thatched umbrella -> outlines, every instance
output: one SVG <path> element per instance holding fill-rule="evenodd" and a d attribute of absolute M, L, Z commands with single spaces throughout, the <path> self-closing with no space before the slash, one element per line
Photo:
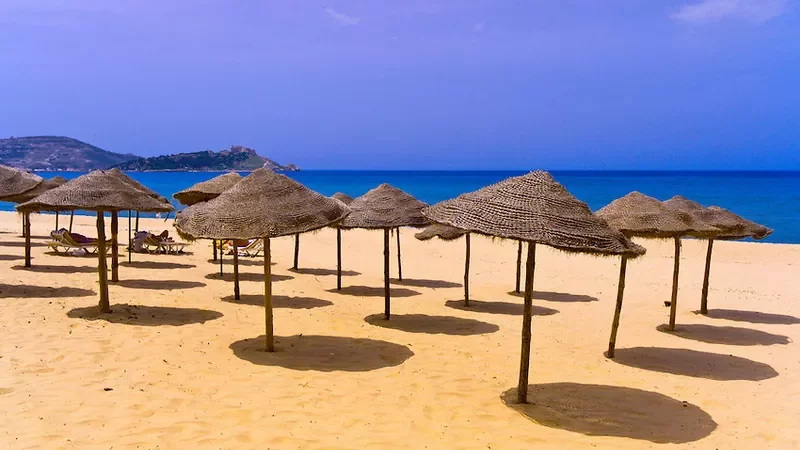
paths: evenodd
<path fill-rule="evenodd" d="M 612 202 L 596 212 L 598 216 L 604 219 L 612 226 L 620 230 L 628 237 L 657 238 L 673 238 L 675 247 L 672 290 L 670 310 L 669 330 L 674 330 L 677 304 L 678 282 L 680 261 L 681 237 L 688 236 L 700 238 L 712 238 L 718 234 L 718 229 L 699 220 L 692 215 L 671 209 L 664 205 L 656 199 L 637 192 L 633 192 Z"/>
<path fill-rule="evenodd" d="M 424 227 L 432 223 L 421 212 L 428 205 L 401 190 L 386 184 L 382 184 L 363 195 L 353 200 L 349 206 L 352 212 L 341 224 L 341 228 L 350 229 L 356 228 L 369 229 L 380 229 L 384 231 L 384 278 L 385 300 L 385 318 L 390 319 L 389 239 L 391 230 L 396 229 L 397 234 L 398 262 L 398 279 L 402 281 L 402 277 L 399 228 L 405 226 L 419 228 Z"/>
<path fill-rule="evenodd" d="M 243 179 L 241 175 L 235 172 L 230 172 L 215 177 L 209 180 L 198 183 L 173 195 L 174 198 L 183 205 L 190 206 L 194 204 L 211 200 L 217 197 L 223 192 L 231 187 Z M 217 261 L 217 246 L 216 241 L 212 241 L 213 255 L 213 261 Z"/>
<path fill-rule="evenodd" d="M 264 245 L 265 304 L 266 332 L 266 351 L 274 351 L 273 336 L 270 239 L 278 237 L 313 231 L 331 225 L 343 219 L 350 212 L 341 202 L 321 195 L 282 174 L 277 174 L 267 169 L 257 169 L 238 183 L 212 200 L 194 205 L 176 214 L 175 227 L 185 239 L 245 239 L 262 238 Z"/>
<path fill-rule="evenodd" d="M 27 202 L 17 206 L 17 210 L 26 214 L 37 211 L 82 210 L 95 211 L 97 215 L 98 249 L 98 263 L 100 298 L 99 306 L 102 312 L 110 312 L 106 260 L 106 247 L 104 213 L 109 211 L 112 215 L 112 281 L 118 281 L 117 269 L 116 222 L 117 212 L 124 210 L 131 210 L 147 212 L 170 212 L 172 207 L 153 198 L 105 171 L 94 171 L 78 177 Z"/>
<path fill-rule="evenodd" d="M 773 230 L 746 219 L 722 208 L 712 206 L 707 208 L 700 204 L 680 196 L 675 196 L 662 203 L 669 208 L 681 212 L 692 215 L 701 221 L 720 230 L 715 239 L 730 240 L 736 240 L 750 238 L 760 240 L 771 234 Z M 708 289 L 714 237 L 709 237 L 708 242 L 703 283 L 701 297 L 701 314 L 707 314 L 707 307 Z"/>
<path fill-rule="evenodd" d="M 0 164 L 0 201 L 6 201 L 6 197 L 12 197 L 33 189 L 44 181 L 40 176 L 8 166 Z M 28 242 L 30 238 L 30 230 L 29 215 L 23 215 L 23 234 Z"/>
<path fill-rule="evenodd" d="M 65 178 L 58 176 L 46 180 L 44 180 L 33 188 L 20 194 L 1 198 L 3 199 L 1 200 L 19 204 L 26 202 L 46 192 L 67 182 Z M 59 211 L 55 211 L 55 229 L 59 230 Z M 25 266 L 30 268 L 30 255 L 26 254 Z M 26 221 L 29 217 L 25 216 Z M 25 229 L 22 233 L 26 233 Z"/>
<path fill-rule="evenodd" d="M 453 241 L 465 235 L 465 258 L 464 281 L 464 294 L 465 306 L 469 306 L 469 277 L 470 255 L 470 234 L 464 230 L 447 225 L 438 223 L 433 223 L 420 232 L 415 234 L 415 238 L 422 241 L 427 241 L 436 237 L 444 241 Z"/>
<path fill-rule="evenodd" d="M 616 311 L 612 329 L 612 343 L 615 338 L 621 308 L 627 259 L 644 254 L 645 249 L 632 243 L 629 239 L 593 214 L 586 204 L 575 198 L 547 172 L 537 171 L 523 176 L 513 177 L 471 193 L 463 194 L 457 198 L 439 203 L 424 210 L 424 215 L 432 220 L 470 232 L 501 238 L 528 242 L 526 267 L 521 360 L 517 398 L 520 403 L 527 403 L 528 376 L 530 355 L 533 284 L 536 243 L 543 244 L 568 252 L 593 254 L 603 256 L 617 255 L 622 257 Z"/>

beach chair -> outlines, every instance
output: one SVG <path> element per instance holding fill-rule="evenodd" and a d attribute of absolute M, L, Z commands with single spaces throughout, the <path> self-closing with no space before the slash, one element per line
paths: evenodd
<path fill-rule="evenodd" d="M 164 242 L 151 233 L 148 233 L 143 242 L 143 247 L 147 252 L 152 253 L 168 253 L 168 247 L 164 243 Z"/>
<path fill-rule="evenodd" d="M 239 254 L 250 257 L 258 257 L 259 253 L 263 251 L 263 241 L 260 239 L 255 239 L 250 241 L 248 245 L 239 249 Z"/>
<path fill-rule="evenodd" d="M 80 241 L 66 230 L 53 231 L 51 234 L 52 241 L 48 243 L 48 247 L 57 253 L 62 253 L 59 249 L 63 249 L 63 253 L 68 253 L 74 249 L 81 249 L 88 253 L 96 253 L 98 250 L 99 241 L 96 239 L 80 239 Z M 110 240 L 106 242 L 110 246 Z"/>
<path fill-rule="evenodd" d="M 169 239 L 165 240 L 161 240 L 162 246 L 165 246 L 167 250 L 167 253 L 183 253 L 185 248 L 188 244 L 181 242 L 179 242 Z"/>

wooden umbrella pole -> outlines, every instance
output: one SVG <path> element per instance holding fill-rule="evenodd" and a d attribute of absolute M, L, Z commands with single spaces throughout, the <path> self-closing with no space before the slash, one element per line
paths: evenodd
<path fill-rule="evenodd" d="M 31 268 L 31 234 L 30 213 L 27 212 L 23 214 L 23 232 L 25 239 L 25 260 L 24 267 Z"/>
<path fill-rule="evenodd" d="M 220 273 L 220 277 L 224 276 L 223 275 L 223 261 L 222 240 L 220 240 L 219 263 Z"/>
<path fill-rule="evenodd" d="M 139 230 L 139 221 L 140 215 L 139 211 L 136 212 L 135 229 L 138 234 Z"/>
<path fill-rule="evenodd" d="M 70 212 L 70 216 L 69 229 L 68 231 L 71 233 L 72 231 L 74 215 L 74 210 Z"/>
<path fill-rule="evenodd" d="M 681 243 L 680 237 L 674 237 L 675 245 L 673 278 L 672 292 L 670 306 L 669 331 L 674 331 L 675 325 L 677 306 L 678 287 L 680 259 Z"/>
<path fill-rule="evenodd" d="M 110 312 L 107 272 L 106 251 L 105 226 L 104 221 L 104 211 L 97 211 L 97 224 L 96 222 L 98 238 L 98 264 L 99 286 L 100 295 L 99 306 L 101 312 L 106 313 Z"/>
<path fill-rule="evenodd" d="M 212 261 L 217 261 L 217 240 L 212 240 L 212 244 L 213 256 Z"/>
<path fill-rule="evenodd" d="M 342 266 L 341 243 L 341 229 L 336 227 L 337 239 L 337 290 L 341 290 L 341 270 Z"/>
<path fill-rule="evenodd" d="M 58 231 L 59 229 L 59 211 L 56 211 L 55 214 L 55 230 Z"/>
<path fill-rule="evenodd" d="M 398 280 L 401 281 L 403 280 L 402 273 L 401 253 L 400 242 L 400 227 L 396 228 L 397 251 L 398 273 Z"/>
<path fill-rule="evenodd" d="M 296 233 L 295 236 L 294 258 L 293 265 L 293 269 L 296 270 L 298 269 L 299 257 L 299 246 L 300 244 L 299 233 Z"/>
<path fill-rule="evenodd" d="M 529 242 L 527 256 L 525 278 L 525 288 L 523 317 L 522 336 L 522 342 L 519 379 L 517 394 L 517 399 L 518 403 L 527 403 L 528 381 L 530 359 L 531 341 L 532 305 L 534 275 L 535 263 L 535 252 L 536 246 L 535 242 Z"/>
<path fill-rule="evenodd" d="M 132 229 L 131 210 L 128 210 L 128 215 L 127 213 L 128 219 L 128 259 L 129 265 L 132 261 L 133 242 L 132 239 Z"/>
<path fill-rule="evenodd" d="M 235 300 L 240 300 L 239 278 L 238 257 L 238 240 L 233 240 L 233 248 L 234 284 L 234 296 Z"/>
<path fill-rule="evenodd" d="M 621 260 L 620 272 L 619 276 L 617 298 L 614 316 L 612 323 L 611 333 L 609 341 L 609 345 L 607 355 L 608 358 L 614 358 L 616 338 L 619 325 L 624 293 L 626 272 L 627 262 L 627 258 L 623 256 Z"/>
<path fill-rule="evenodd" d="M 700 313 L 704 315 L 708 313 L 707 303 L 708 297 L 709 282 L 710 272 L 712 257 L 712 253 L 714 240 L 709 238 L 705 265 L 704 278 L 702 288 Z"/>
<path fill-rule="evenodd" d="M 118 282 L 119 278 L 118 241 L 118 211 L 111 211 L 111 242 L 112 264 L 111 273 L 112 271 L 111 282 Z"/>
<path fill-rule="evenodd" d="M 390 287 L 389 262 L 390 256 L 389 252 L 390 242 L 390 229 L 385 227 L 384 232 L 384 279 L 385 301 L 385 319 L 388 320 L 390 319 Z"/>
<path fill-rule="evenodd" d="M 269 238 L 264 238 L 263 241 L 264 252 L 265 300 L 265 350 L 268 352 L 274 352 L 273 319 L 272 297 L 271 282 L 271 263 L 270 240 Z"/>
<path fill-rule="evenodd" d="M 464 284 L 465 300 L 464 305 L 469 307 L 469 277 L 470 255 L 470 233 L 466 233 L 465 238 L 466 242 L 465 261 Z"/>
<path fill-rule="evenodd" d="M 517 254 L 516 275 L 515 292 L 520 294 L 520 289 L 521 267 L 522 247 L 522 243 L 520 240 L 518 243 Z"/>

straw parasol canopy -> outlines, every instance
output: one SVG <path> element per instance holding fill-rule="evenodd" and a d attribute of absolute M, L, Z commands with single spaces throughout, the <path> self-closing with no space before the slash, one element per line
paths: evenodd
<path fill-rule="evenodd" d="M 701 305 L 700 310 L 701 314 L 707 314 L 708 310 L 707 305 L 709 280 L 714 239 L 733 240 L 748 238 L 762 239 L 773 233 L 771 229 L 746 219 L 725 209 L 713 206 L 708 208 L 698 203 L 678 195 L 668 200 L 663 202 L 664 206 L 673 210 L 694 216 L 697 219 L 720 230 L 719 234 L 714 237 L 709 237 L 708 242 L 704 278 L 701 295 Z"/>
<path fill-rule="evenodd" d="M 168 212 L 172 210 L 172 206 L 155 199 L 140 190 L 136 189 L 113 174 L 105 171 L 94 171 L 78 177 L 50 190 L 35 198 L 16 207 L 18 211 L 25 213 L 44 211 L 77 210 L 97 211 L 98 251 L 98 269 L 100 280 L 100 307 L 102 312 L 110 312 L 106 267 L 106 247 L 104 213 L 110 211 L 112 218 L 112 281 L 117 281 L 118 256 L 117 235 L 117 213 L 122 210 L 133 210 L 147 212 Z"/>
<path fill-rule="evenodd" d="M 350 196 L 341 192 L 336 192 L 338 193 L 333 194 L 332 197 L 340 201 L 346 205 L 350 205 L 354 199 Z"/>
<path fill-rule="evenodd" d="M 610 225 L 620 230 L 627 236 L 632 237 L 655 238 L 673 238 L 675 247 L 672 292 L 671 299 L 669 303 L 670 310 L 669 331 L 675 330 L 681 243 L 680 238 L 686 236 L 708 239 L 712 239 L 718 234 L 720 230 L 702 221 L 691 213 L 670 208 L 658 200 L 638 192 L 634 192 L 615 200 L 595 213 L 607 221 Z"/>
<path fill-rule="evenodd" d="M 264 243 L 266 338 L 266 351 L 274 351 L 273 341 L 270 238 L 313 231 L 339 222 L 349 214 L 349 209 L 340 201 L 324 196 L 281 174 L 277 174 L 267 169 L 257 169 L 215 199 L 188 207 L 176 215 L 175 226 L 179 233 L 187 239 L 241 239 L 262 238 Z"/>
<path fill-rule="evenodd" d="M 40 176 L 5 165 L 0 165 L 0 200 L 6 201 L 5 197 L 14 196 L 21 194 L 34 188 L 44 181 Z"/>
<path fill-rule="evenodd" d="M 636 258 L 645 253 L 645 249 L 633 243 L 619 231 L 612 228 L 604 221 L 592 214 L 587 205 L 574 197 L 547 172 L 537 171 L 523 176 L 513 177 L 470 193 L 463 194 L 456 198 L 439 203 L 423 210 L 423 214 L 433 221 L 475 233 L 489 236 L 528 242 L 526 270 L 522 339 L 522 350 L 517 398 L 520 403 L 527 403 L 528 377 L 530 354 L 533 281 L 535 262 L 535 247 L 537 243 L 574 253 L 587 253 L 604 256 L 622 256 L 616 311 L 612 331 L 611 343 L 614 341 L 621 308 L 627 258 Z"/>
<path fill-rule="evenodd" d="M 32 189 L 29 190 L 17 195 L 8 196 L 3 198 L 3 201 L 6 201 L 16 203 L 24 203 L 38 196 L 67 182 L 67 179 L 59 176 L 54 177 L 46 180 L 44 180 Z"/>
<path fill-rule="evenodd" d="M 398 280 L 402 281 L 402 270 L 400 244 L 400 227 L 412 227 L 419 228 L 427 226 L 431 223 L 422 213 L 422 209 L 428 206 L 407 193 L 388 184 L 384 183 L 355 199 L 348 205 L 353 212 L 340 224 L 340 228 L 349 229 L 357 228 L 368 229 L 380 229 L 384 231 L 384 280 L 385 302 L 385 319 L 390 319 L 389 241 L 391 230 L 396 229 L 397 241 Z M 341 283 L 340 277 L 337 277 L 337 286 Z"/>
<path fill-rule="evenodd" d="M 445 241 L 450 241 L 455 240 L 467 234 L 466 231 L 453 227 L 447 225 L 434 223 L 430 225 L 420 232 L 415 234 L 415 238 L 422 241 L 426 241 L 431 239 L 437 237 Z"/>
<path fill-rule="evenodd" d="M 169 204 L 171 203 L 167 198 L 145 186 L 115 167 L 106 171 L 107 174 L 116 178 L 122 181 L 136 189 L 142 191 L 152 198 L 164 203 Z M 175 209 L 170 207 L 169 211 Z"/>
<path fill-rule="evenodd" d="M 211 200 L 217 197 L 226 190 L 229 189 L 244 178 L 236 172 L 230 172 L 215 177 L 209 180 L 198 183 L 188 188 L 174 194 L 173 197 L 183 205 L 190 206 L 194 204 Z"/>

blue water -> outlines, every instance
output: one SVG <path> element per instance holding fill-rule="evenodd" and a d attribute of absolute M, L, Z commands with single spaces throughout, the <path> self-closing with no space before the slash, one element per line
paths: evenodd
<path fill-rule="evenodd" d="M 680 194 L 706 205 L 717 205 L 731 210 L 747 218 L 771 227 L 776 231 L 765 241 L 787 243 L 800 243 L 800 172 L 626 172 L 604 171 L 552 171 L 553 176 L 578 198 L 584 201 L 595 211 L 613 200 L 635 190 L 662 200 Z M 287 174 L 308 187 L 325 195 L 331 195 L 339 190 L 355 198 L 381 183 L 389 183 L 429 203 L 434 203 L 525 172 L 505 171 L 303 171 Z M 129 173 L 132 177 L 168 198 L 174 193 L 196 183 L 214 177 L 220 173 L 182 172 L 165 173 L 150 172 L 146 173 Z M 82 173 L 54 173 L 44 172 L 38 174 L 46 178 L 58 175 L 68 178 L 74 178 Z M 0 202 L 0 209 L 13 210 L 13 204 Z M 177 209 L 181 206 L 173 201 Z"/>

